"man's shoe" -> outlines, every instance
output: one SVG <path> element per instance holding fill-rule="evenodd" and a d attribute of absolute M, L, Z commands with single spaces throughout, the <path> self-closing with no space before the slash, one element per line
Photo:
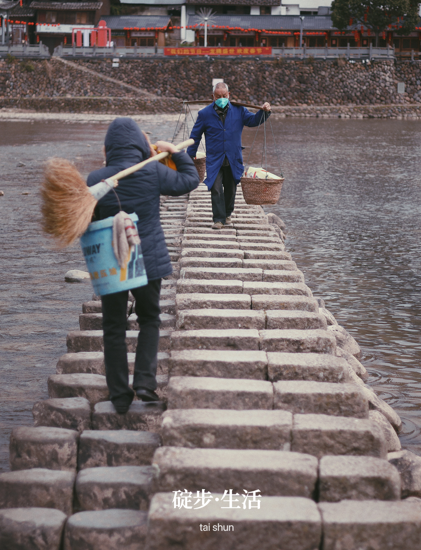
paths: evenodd
<path fill-rule="evenodd" d="M 136 389 L 136 394 L 139 399 L 144 402 L 149 402 L 160 401 L 159 397 L 154 391 L 146 389 Z"/>
<path fill-rule="evenodd" d="M 224 226 L 225 225 L 221 222 L 217 222 L 213 224 L 212 229 L 219 230 L 223 228 Z"/>
<path fill-rule="evenodd" d="M 225 223 L 227 225 L 232 223 L 232 219 L 230 215 L 229 217 L 226 218 Z"/>

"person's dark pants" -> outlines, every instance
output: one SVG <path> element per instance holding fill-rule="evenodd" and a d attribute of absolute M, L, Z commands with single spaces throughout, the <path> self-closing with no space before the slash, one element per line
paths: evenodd
<path fill-rule="evenodd" d="M 214 223 L 221 222 L 224 224 L 227 217 L 231 216 L 234 209 L 236 190 L 236 184 L 232 174 L 231 167 L 229 166 L 222 166 L 218 173 L 215 181 L 211 189 L 211 194 L 213 218 Z"/>
<path fill-rule="evenodd" d="M 123 404 L 130 404 L 134 396 L 133 392 L 129 385 L 129 378 L 126 341 L 128 291 L 106 295 L 101 297 L 102 305 L 104 341 L 104 355 L 107 384 L 110 392 L 111 401 Z M 140 330 L 138 338 L 135 361 L 133 389 L 146 389 L 154 391 L 157 386 L 156 378 L 158 345 L 159 344 L 160 310 L 159 304 L 161 284 L 161 279 L 156 279 L 148 282 L 146 286 L 139 287 L 131 290 L 135 300 L 135 311 L 137 315 Z"/>

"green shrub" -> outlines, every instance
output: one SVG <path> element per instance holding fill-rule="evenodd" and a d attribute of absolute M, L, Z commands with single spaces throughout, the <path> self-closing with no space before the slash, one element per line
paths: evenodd
<path fill-rule="evenodd" d="M 35 68 L 33 64 L 29 61 L 22 61 L 20 64 L 21 69 L 24 71 L 29 72 L 33 72 Z"/>

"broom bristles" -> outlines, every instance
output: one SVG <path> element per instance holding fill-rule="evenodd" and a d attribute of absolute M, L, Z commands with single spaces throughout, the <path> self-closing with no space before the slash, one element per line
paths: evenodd
<path fill-rule="evenodd" d="M 43 218 L 42 225 L 44 232 L 55 238 L 60 248 L 68 246 L 85 232 L 91 220 L 97 202 L 90 192 L 86 183 L 74 165 L 66 159 L 58 158 L 51 158 L 46 165 L 44 175 L 44 180 L 41 187 L 42 205 L 41 209 Z"/>

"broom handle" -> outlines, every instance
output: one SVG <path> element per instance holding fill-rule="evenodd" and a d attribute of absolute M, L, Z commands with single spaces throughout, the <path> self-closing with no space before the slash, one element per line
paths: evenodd
<path fill-rule="evenodd" d="M 154 161 L 158 161 L 165 158 L 171 154 L 168 152 L 162 152 L 146 160 L 124 170 L 120 172 L 109 178 L 117 181 L 139 170 L 149 163 Z M 189 146 L 194 144 L 194 139 L 189 139 L 175 146 L 178 151 L 180 151 L 185 148 Z"/>

